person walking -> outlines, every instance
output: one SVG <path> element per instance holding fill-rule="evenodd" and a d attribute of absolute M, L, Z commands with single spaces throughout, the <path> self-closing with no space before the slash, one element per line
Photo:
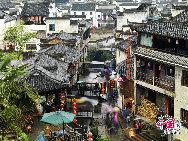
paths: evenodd
<path fill-rule="evenodd" d="M 140 120 L 138 124 L 139 132 L 140 133 L 141 133 L 142 127 L 142 122 Z"/>
<path fill-rule="evenodd" d="M 138 128 L 138 124 L 136 120 L 135 122 L 134 126 L 135 124 L 136 134 L 139 134 Z"/>
<path fill-rule="evenodd" d="M 119 127 L 118 114 L 118 112 L 115 112 L 114 115 L 114 121 L 115 131 L 117 134 Z"/>

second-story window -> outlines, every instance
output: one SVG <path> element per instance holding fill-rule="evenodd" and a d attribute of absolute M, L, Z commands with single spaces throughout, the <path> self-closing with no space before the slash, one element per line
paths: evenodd
<path fill-rule="evenodd" d="M 90 11 L 90 15 L 93 15 L 92 11 L 91 13 Z"/>
<path fill-rule="evenodd" d="M 166 67 L 166 75 L 169 76 L 174 77 L 175 71 L 174 67 Z"/>
<path fill-rule="evenodd" d="M 188 111 L 182 108 L 181 109 L 181 115 L 182 125 L 187 128 L 188 128 Z"/>
<path fill-rule="evenodd" d="M 74 12 L 74 15 L 76 15 L 76 12 Z"/>
<path fill-rule="evenodd" d="M 140 45 L 149 46 L 147 47 L 152 47 L 152 39 L 150 34 L 142 33 L 141 32 Z"/>
<path fill-rule="evenodd" d="M 85 12 L 82 12 L 82 15 L 85 15 Z"/>
<path fill-rule="evenodd" d="M 55 24 L 49 24 L 49 31 L 55 31 Z"/>
<path fill-rule="evenodd" d="M 182 85 L 188 87 L 188 71 L 183 70 L 182 73 Z"/>
<path fill-rule="evenodd" d="M 100 18 L 100 15 L 98 15 L 98 18 Z"/>

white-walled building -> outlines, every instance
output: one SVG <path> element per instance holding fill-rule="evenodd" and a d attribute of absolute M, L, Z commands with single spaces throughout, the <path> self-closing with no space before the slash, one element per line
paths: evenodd
<path fill-rule="evenodd" d="M 71 15 L 85 15 L 86 17 L 86 19 L 91 19 L 93 24 L 93 26 L 97 26 L 96 11 L 95 13 L 96 9 L 96 5 L 93 3 L 73 3 L 71 10 Z"/>

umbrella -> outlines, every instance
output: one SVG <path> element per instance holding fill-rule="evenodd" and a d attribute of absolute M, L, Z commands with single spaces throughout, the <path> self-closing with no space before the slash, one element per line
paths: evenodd
<path fill-rule="evenodd" d="M 140 118 L 136 118 L 133 120 L 143 120 Z"/>
<path fill-rule="evenodd" d="M 122 77 L 118 77 L 120 78 L 115 79 L 115 81 L 121 82 L 125 82 L 124 81 Z"/>
<path fill-rule="evenodd" d="M 59 125 L 65 123 L 69 123 L 73 121 L 75 117 L 76 116 L 72 113 L 70 113 L 63 111 L 55 111 L 57 112 L 44 113 L 44 114 L 41 120 L 39 121 L 46 124 L 57 125 Z"/>
<path fill-rule="evenodd" d="M 97 105 L 98 104 L 98 100 L 87 98 L 89 97 L 83 97 L 79 99 L 81 100 L 88 101 L 93 105 Z"/>
<path fill-rule="evenodd" d="M 115 107 L 113 108 L 115 112 L 119 112 L 121 110 L 117 107 Z"/>
<path fill-rule="evenodd" d="M 83 81 L 78 81 L 75 83 L 79 84 L 83 83 Z"/>

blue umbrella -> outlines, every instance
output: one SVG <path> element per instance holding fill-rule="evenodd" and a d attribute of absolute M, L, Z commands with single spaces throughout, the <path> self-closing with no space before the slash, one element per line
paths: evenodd
<path fill-rule="evenodd" d="M 78 81 L 75 83 L 79 84 L 83 83 L 83 81 Z"/>

